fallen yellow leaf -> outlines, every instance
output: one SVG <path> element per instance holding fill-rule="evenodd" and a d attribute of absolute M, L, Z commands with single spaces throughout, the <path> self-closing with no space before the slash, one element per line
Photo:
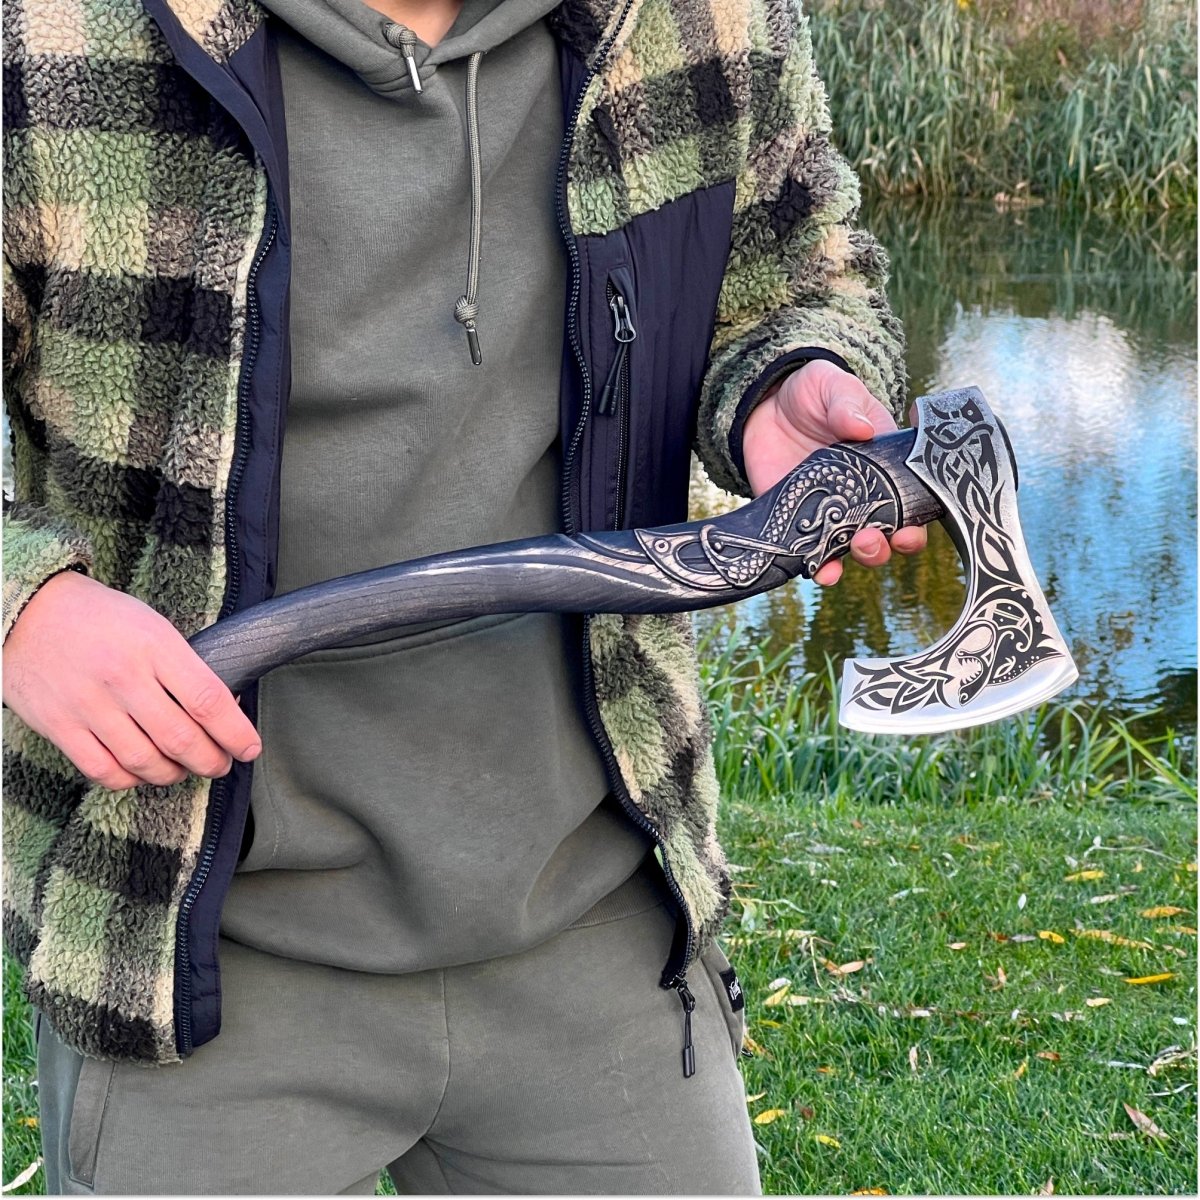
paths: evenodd
<path fill-rule="evenodd" d="M 1025 1058 L 1012 1077 L 1016 1080 L 1020 1080 L 1026 1073 L 1028 1068 L 1028 1058 Z"/>
<path fill-rule="evenodd" d="M 835 1073 L 835 1068 L 828 1066 L 821 1066 L 816 1068 L 817 1072 L 823 1074 L 830 1075 Z"/>
<path fill-rule="evenodd" d="M 745 1098 L 747 1103 L 753 1103 L 765 1097 L 767 1093 L 765 1091 L 753 1095 L 749 1095 Z"/>
<path fill-rule="evenodd" d="M 1050 930 L 1042 930 L 1037 934 L 1040 939 L 1052 942 L 1054 944 L 1064 944 L 1066 939 L 1062 935 Z"/>
<path fill-rule="evenodd" d="M 1095 929 L 1074 930 L 1075 936 L 1100 940 L 1107 943 L 1126 946 L 1139 949 L 1154 949 L 1150 943 L 1127 938 L 1115 934 L 1109 930 Z"/>
<path fill-rule="evenodd" d="M 1085 869 L 1066 876 L 1064 880 L 1070 882 L 1079 881 L 1092 881 L 1104 878 L 1105 872 L 1101 869 Z"/>
<path fill-rule="evenodd" d="M 754 1125 L 766 1125 L 772 1123 L 779 1118 L 787 1115 L 786 1110 L 778 1108 L 773 1108 L 764 1111 L 753 1118 Z"/>
<path fill-rule="evenodd" d="M 1061 1055 L 1056 1052 L 1050 1051 L 1042 1051 L 1037 1053 L 1037 1058 L 1053 1062 L 1061 1061 Z"/>
<path fill-rule="evenodd" d="M 766 998 L 763 1002 L 764 1007 L 775 1007 L 782 1003 L 790 990 L 791 984 L 787 983 L 781 987 Z"/>
<path fill-rule="evenodd" d="M 1039 1190 L 1039 1195 L 1055 1195 L 1055 1186 L 1053 1177 L 1050 1177 L 1046 1182 Z"/>
<path fill-rule="evenodd" d="M 1174 972 L 1165 972 L 1142 977 L 1124 978 L 1125 983 L 1137 985 L 1148 984 L 1153 984 L 1166 981 L 1174 978 Z"/>
<path fill-rule="evenodd" d="M 955 951 L 961 950 L 967 947 L 968 943 L 964 942 L 953 942 L 955 943 L 950 943 L 948 948 Z"/>
<path fill-rule="evenodd" d="M 1093 997 L 1085 1000 L 1085 1006 L 1094 1008 L 1104 1006 L 1112 1003 L 1111 998 L 1101 997 Z"/>
<path fill-rule="evenodd" d="M 748 1050 L 753 1054 L 762 1057 L 769 1058 L 769 1056 L 763 1047 L 758 1043 L 746 1032 L 743 1039 L 744 1048 Z"/>
<path fill-rule="evenodd" d="M 760 1019 L 755 1023 L 760 1026 L 768 1028 L 782 1028 L 781 1023 L 778 1021 L 770 1019 Z"/>
<path fill-rule="evenodd" d="M 857 972 L 863 969 L 866 963 L 862 960 L 857 960 L 838 966 L 832 966 L 830 969 L 833 974 L 845 975 Z"/>
<path fill-rule="evenodd" d="M 835 1138 L 829 1135 L 823 1134 L 815 1134 L 815 1140 L 821 1144 L 840 1149 L 842 1144 Z"/>
<path fill-rule="evenodd" d="M 1193 936 L 1197 936 L 1197 929 L 1193 927 L 1180 925 L 1170 927 L 1171 931 Z"/>
<path fill-rule="evenodd" d="M 877 1196 L 886 1196 L 890 1194 L 886 1189 L 878 1188 L 867 1188 L 852 1191 L 849 1195 L 854 1196 L 860 1195 Z"/>
<path fill-rule="evenodd" d="M 1141 911 L 1140 916 L 1153 919 L 1169 917 L 1181 914 L 1187 910 L 1175 906 L 1166 905 L 1162 906 L 1155 906 Z"/>
<path fill-rule="evenodd" d="M 1167 1135 L 1145 1114 L 1127 1103 L 1123 1103 L 1123 1107 L 1133 1123 L 1141 1132 L 1160 1140 L 1167 1140 Z"/>
<path fill-rule="evenodd" d="M 32 1116 L 20 1118 L 19 1123 L 30 1128 L 37 1128 L 39 1121 L 38 1117 Z"/>

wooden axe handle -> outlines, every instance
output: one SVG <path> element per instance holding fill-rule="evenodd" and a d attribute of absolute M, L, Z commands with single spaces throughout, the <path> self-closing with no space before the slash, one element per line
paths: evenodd
<path fill-rule="evenodd" d="M 942 505 L 905 463 L 914 443 L 915 430 L 904 430 L 864 443 L 842 443 L 816 452 L 755 501 L 721 516 L 660 528 L 537 537 L 416 559 L 321 582 L 249 607 L 195 634 L 189 643 L 235 693 L 269 671 L 311 652 L 419 622 L 458 620 L 509 612 L 651 613 L 688 611 L 730 603 L 776 587 L 800 574 L 808 578 L 825 562 L 847 553 L 853 533 L 872 525 L 889 535 L 903 525 L 923 525 L 944 515 Z"/>

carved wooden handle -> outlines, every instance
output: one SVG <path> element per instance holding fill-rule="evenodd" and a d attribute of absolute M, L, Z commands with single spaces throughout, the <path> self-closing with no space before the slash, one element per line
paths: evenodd
<path fill-rule="evenodd" d="M 195 634 L 189 642 L 235 693 L 272 669 L 314 651 L 417 622 L 456 620 L 509 612 L 681 612 L 725 604 L 771 589 L 798 575 L 809 577 L 825 562 L 846 554 L 855 531 L 873 525 L 889 535 L 902 525 L 925 524 L 944 515 L 942 505 L 905 464 L 916 434 L 907 429 L 866 443 L 844 443 L 816 452 L 755 501 L 723 516 L 661 528 L 532 538 L 422 558 L 321 582 L 254 605 Z"/>

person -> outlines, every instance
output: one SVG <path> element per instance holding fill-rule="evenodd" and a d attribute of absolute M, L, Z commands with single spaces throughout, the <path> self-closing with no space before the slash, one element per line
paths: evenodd
<path fill-rule="evenodd" d="M 856 223 L 857 180 L 834 148 L 806 19 L 793 0 L 186 0 L 17 0 L 9 5 L 5 255 L 6 391 L 13 443 L 14 497 L 5 514 L 4 624 L 6 935 L 36 1014 L 41 1122 L 49 1190 L 58 1193 L 372 1193 L 385 1167 L 401 1192 L 758 1192 L 760 1185 L 737 1060 L 743 1029 L 740 984 L 714 938 L 729 904 L 710 740 L 687 618 L 531 615 L 408 628 L 307 655 L 233 697 L 186 639 L 222 616 L 313 582 L 440 550 L 553 531 L 646 526 L 684 519 L 692 443 L 715 481 L 742 495 L 763 491 L 817 446 L 891 430 L 904 393 L 903 335 L 885 300 L 886 255 Z M 852 556 L 867 566 L 922 546 L 920 530 L 859 532 Z"/>

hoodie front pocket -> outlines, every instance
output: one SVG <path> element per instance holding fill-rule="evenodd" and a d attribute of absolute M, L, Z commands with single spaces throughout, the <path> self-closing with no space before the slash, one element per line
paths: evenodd
<path fill-rule="evenodd" d="M 90 1189 L 94 1184 L 96 1164 L 105 1110 L 108 1103 L 116 1062 L 89 1058 L 83 1058 L 72 1104 L 68 1136 L 68 1159 L 70 1178 Z"/>

